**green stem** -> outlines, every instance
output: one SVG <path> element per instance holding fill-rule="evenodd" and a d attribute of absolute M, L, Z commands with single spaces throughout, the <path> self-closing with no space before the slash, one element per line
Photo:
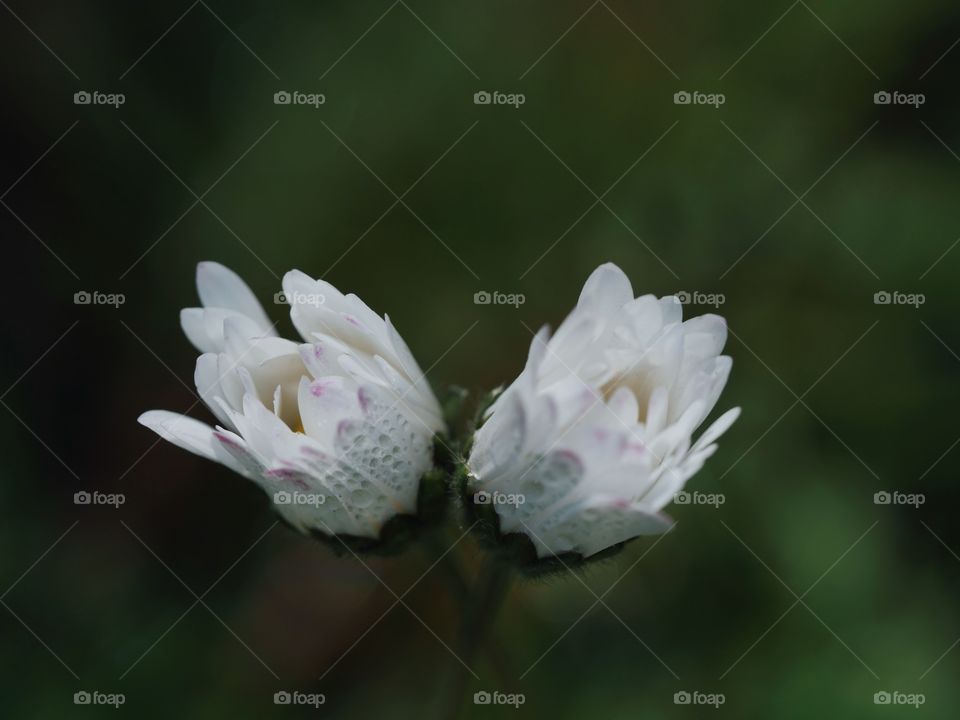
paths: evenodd
<path fill-rule="evenodd" d="M 495 618 L 512 582 L 512 567 L 492 560 L 481 572 L 473 591 L 466 597 L 457 654 L 460 661 L 452 666 L 453 675 L 446 685 L 446 696 L 441 717 L 447 720 L 455 720 L 461 713 L 472 669 L 468 669 L 476 656 L 479 648 L 490 633 Z"/>
<path fill-rule="evenodd" d="M 455 552 L 450 550 L 448 546 L 449 539 L 437 533 L 430 533 L 424 537 L 428 561 L 432 563 L 439 560 L 438 569 L 443 575 L 449 589 L 457 602 L 464 603 L 469 596 L 469 587 L 459 564 L 454 557 Z"/>
<path fill-rule="evenodd" d="M 448 540 L 436 534 L 425 536 L 428 561 L 434 562 L 441 559 L 435 571 L 442 574 L 454 602 L 465 608 L 471 596 L 471 590 L 461 563 L 457 559 L 458 552 L 448 550 Z M 513 675 L 510 666 L 510 661 L 503 646 L 494 635 L 489 634 L 478 650 L 485 654 L 500 686 L 505 687 L 512 682 Z"/>

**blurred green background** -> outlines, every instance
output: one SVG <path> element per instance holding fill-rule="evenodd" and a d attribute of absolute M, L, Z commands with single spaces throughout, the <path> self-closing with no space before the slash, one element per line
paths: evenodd
<path fill-rule="evenodd" d="M 212 420 L 191 391 L 195 353 L 179 331 L 178 310 L 195 304 L 194 267 L 200 259 L 224 262 L 246 278 L 288 335 L 293 329 L 272 297 L 285 270 L 296 267 L 355 293 L 392 318 L 438 389 L 454 381 L 481 392 L 517 375 L 534 330 L 561 321 L 592 268 L 610 259 L 626 270 L 638 293 L 723 293 L 735 371 L 718 408 L 742 405 L 744 414 L 688 489 L 725 494 L 724 505 L 672 507 L 678 527 L 659 541 L 645 539 L 583 576 L 515 586 L 494 629 L 499 652 L 478 657 L 470 689 L 525 693 L 522 709 L 464 705 L 464 717 L 955 717 L 958 710 L 960 531 L 956 523 L 960 381 L 958 312 L 960 144 L 955 80 L 960 69 L 960 15 L 954 3 L 700 2 L 318 2 L 78 3 L 5 1 L 0 9 L 4 86 L 1 232 L 4 244 L 3 481 L 0 487 L 0 683 L 4 718 L 83 717 L 112 709 L 74 707 L 75 691 L 122 692 L 136 717 L 431 717 L 456 662 L 457 606 L 437 568 L 421 579 L 400 606 L 387 610 L 431 566 L 434 551 L 361 566 L 275 524 L 262 493 L 228 471 L 162 443 L 134 421 L 142 410 L 167 407 Z M 126 494 L 122 508 L 75 507 L 72 494 L 83 489 Z M 278 690 L 325 693 L 322 709 L 274 706 Z M 121 308 L 72 304 L 80 290 L 125 294 Z M 520 308 L 473 304 L 480 290 L 525 294 Z M 877 707 L 875 692 L 923 693 L 923 706 Z M 125 94 L 122 107 L 73 104 L 80 90 Z M 922 107 L 874 104 L 877 91 L 924 93 Z M 874 504 L 878 491 L 925 494 L 922 507 Z M 273 104 L 277 91 L 325 94 L 319 107 Z M 675 704 L 681 691 L 724 694 L 721 708 Z M 879 291 L 924 294 L 922 307 L 874 304 Z M 474 104 L 478 91 L 525 94 L 523 106 Z M 674 104 L 678 91 L 724 94 L 723 106 Z M 467 539 L 456 549 L 472 572 L 479 554 Z"/>

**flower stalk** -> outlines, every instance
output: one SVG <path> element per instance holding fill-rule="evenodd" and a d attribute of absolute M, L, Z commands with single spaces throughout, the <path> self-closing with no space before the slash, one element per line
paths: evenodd
<path fill-rule="evenodd" d="M 464 604 L 457 651 L 459 662 L 451 667 L 451 677 L 445 685 L 444 700 L 440 717 L 446 720 L 455 720 L 460 714 L 467 694 L 470 677 L 473 673 L 472 664 L 482 646 L 495 646 L 492 640 L 494 623 L 513 582 L 515 572 L 512 565 L 491 558 L 481 567 L 476 581 Z"/>

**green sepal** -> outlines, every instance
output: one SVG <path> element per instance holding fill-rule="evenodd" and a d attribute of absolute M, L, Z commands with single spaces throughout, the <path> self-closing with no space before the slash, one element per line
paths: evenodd
<path fill-rule="evenodd" d="M 474 432 L 482 426 L 486 419 L 486 414 L 489 409 L 499 397 L 503 394 L 505 387 L 501 385 L 492 390 L 482 397 L 478 403 L 473 419 L 471 428 Z"/>

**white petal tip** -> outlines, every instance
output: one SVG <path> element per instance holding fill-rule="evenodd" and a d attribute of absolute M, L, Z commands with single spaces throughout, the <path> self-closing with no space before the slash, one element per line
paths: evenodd
<path fill-rule="evenodd" d="M 138 423 L 152 430 L 156 430 L 157 427 L 162 424 L 166 417 L 166 411 L 156 410 L 143 412 L 137 419 Z"/>

